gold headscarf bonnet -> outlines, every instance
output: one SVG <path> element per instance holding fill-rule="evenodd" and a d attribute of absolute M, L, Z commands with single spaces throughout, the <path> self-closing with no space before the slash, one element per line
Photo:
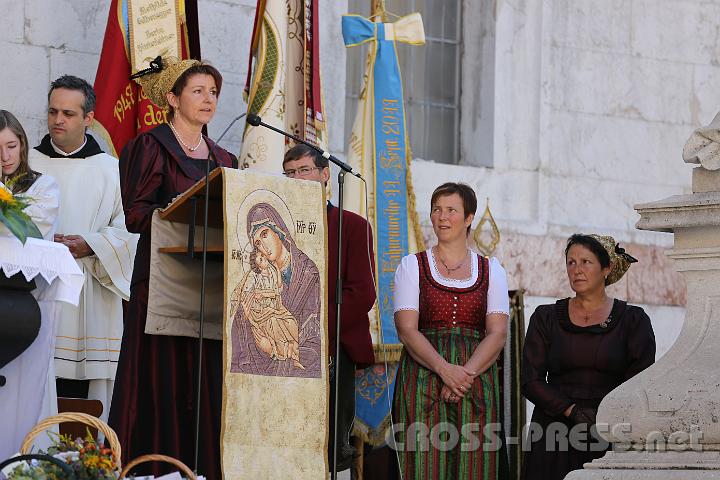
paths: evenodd
<path fill-rule="evenodd" d="M 150 62 L 150 67 L 133 74 L 130 78 L 136 80 L 141 86 L 147 97 L 158 107 L 164 109 L 168 109 L 167 94 L 171 92 L 173 87 L 182 74 L 191 67 L 202 64 L 201 62 L 193 59 L 179 60 L 178 58 L 169 56 L 165 57 L 158 56 L 154 60 Z"/>
<path fill-rule="evenodd" d="M 594 234 L 587 235 L 599 242 L 601 246 L 605 249 L 609 256 L 611 264 L 611 270 L 605 281 L 606 286 L 615 283 L 621 279 L 627 271 L 632 263 L 636 263 L 638 260 L 626 253 L 624 249 L 620 247 L 613 237 Z"/>

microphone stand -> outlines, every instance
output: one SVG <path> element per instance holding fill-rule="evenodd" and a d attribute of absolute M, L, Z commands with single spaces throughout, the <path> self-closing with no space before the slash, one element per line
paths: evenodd
<path fill-rule="evenodd" d="M 241 114 L 232 120 L 231 122 L 223 132 L 215 143 L 219 144 L 219 142 L 223 139 L 225 135 L 230 129 L 234 124 L 236 122 L 240 119 L 244 117 L 246 114 L 246 112 Z"/>
<path fill-rule="evenodd" d="M 334 412 L 333 425 L 333 462 L 331 474 L 331 479 L 335 480 L 337 476 L 337 443 L 338 433 L 337 429 L 338 417 L 339 378 L 340 354 L 341 307 L 343 301 L 342 282 L 342 234 L 343 214 L 344 180 L 346 172 L 361 178 L 359 173 L 354 172 L 350 166 L 314 145 L 290 133 L 285 132 L 271 125 L 264 123 L 258 115 L 249 114 L 246 121 L 253 126 L 261 125 L 284 136 L 288 137 L 317 151 L 326 159 L 340 167 L 338 175 L 338 239 L 336 288 L 336 315 L 335 382 L 333 397 Z"/>
<path fill-rule="evenodd" d="M 205 197 L 204 208 L 201 283 L 200 312 L 198 345 L 197 376 L 197 385 L 195 403 L 195 413 L 194 466 L 193 470 L 197 475 L 198 471 L 200 425 L 201 397 L 202 380 L 204 328 L 205 316 L 205 302 L 207 259 L 207 238 L 209 207 L 209 183 L 210 161 L 213 156 L 210 149 L 206 164 L 204 193 Z M 189 226 L 189 236 L 188 253 L 191 259 L 194 257 L 194 238 L 196 214 L 196 198 L 193 196 L 191 213 L 192 219 Z M 243 113 L 234 118 L 215 143 L 218 144 L 234 124 L 237 121 L 247 114 Z"/>
<path fill-rule="evenodd" d="M 340 361 L 340 333 L 342 304 L 343 300 L 342 277 L 342 236 L 343 214 L 344 184 L 345 170 L 341 169 L 338 174 L 338 229 L 337 264 L 336 287 L 336 313 L 335 350 L 335 367 L 334 404 L 333 433 L 334 431 L 333 446 L 333 466 L 330 479 L 335 480 L 337 476 L 338 438 L 338 409 L 339 387 Z"/>
<path fill-rule="evenodd" d="M 360 174 L 353 171 L 352 167 L 315 145 L 293 134 L 286 132 L 266 123 L 262 122 L 261 118 L 253 113 L 247 116 L 247 122 L 252 126 L 262 126 L 278 133 L 286 137 L 288 137 L 313 149 L 319 153 L 325 158 L 336 165 L 342 170 L 347 173 L 349 173 L 359 178 L 362 178 Z"/>
<path fill-rule="evenodd" d="M 195 415 L 194 472 L 198 474 L 199 442 L 200 430 L 201 404 L 202 372 L 203 364 L 203 349 L 205 309 L 206 272 L 207 262 L 207 239 L 209 207 L 209 184 L 210 162 L 213 157 L 211 149 L 206 164 L 204 193 L 205 197 L 204 206 L 202 257 L 200 309 L 197 369 L 197 384 L 195 404 Z M 192 223 L 194 227 L 195 218 Z"/>

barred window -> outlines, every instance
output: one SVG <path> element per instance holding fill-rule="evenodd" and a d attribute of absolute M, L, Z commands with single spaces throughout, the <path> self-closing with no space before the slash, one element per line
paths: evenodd
<path fill-rule="evenodd" d="M 386 10 L 403 15 L 418 11 L 422 15 L 427 43 L 423 46 L 397 44 L 404 92 L 407 126 L 413 157 L 457 165 L 460 161 L 460 124 L 461 44 L 462 28 L 460 0 L 386 0 Z M 347 49 L 347 60 L 345 138 L 349 139 L 357 107 L 358 94 L 361 88 L 368 45 Z M 365 0 L 349 0 L 349 12 L 369 17 L 371 1 Z M 387 21 L 396 21 L 390 15 Z"/>

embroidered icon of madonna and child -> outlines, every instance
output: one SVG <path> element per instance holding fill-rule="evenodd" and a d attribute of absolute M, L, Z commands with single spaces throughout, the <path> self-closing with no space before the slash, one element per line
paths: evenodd
<path fill-rule="evenodd" d="M 320 273 L 314 261 L 295 244 L 294 223 L 286 204 L 271 191 L 257 191 L 247 197 L 238 211 L 237 233 L 242 251 L 243 272 L 241 281 L 235 286 L 230 299 L 232 354 L 230 369 L 231 373 L 243 373 L 271 376 L 320 378 L 321 332 L 320 326 L 321 296 Z M 246 204 L 252 197 L 252 205 Z"/>

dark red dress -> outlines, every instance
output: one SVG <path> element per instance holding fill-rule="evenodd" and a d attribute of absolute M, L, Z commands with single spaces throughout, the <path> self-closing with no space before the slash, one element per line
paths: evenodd
<path fill-rule="evenodd" d="M 570 442 L 569 431 L 575 425 L 562 414 L 573 403 L 584 406 L 597 407 L 604 396 L 622 383 L 651 365 L 655 357 L 655 339 L 650 319 L 641 308 L 616 299 L 606 327 L 599 325 L 580 327 L 571 322 L 568 312 L 568 298 L 552 304 L 539 306 L 531 317 L 524 344 L 521 380 L 523 393 L 535 406 L 531 420 L 542 431 L 542 436 L 535 435 L 525 455 L 522 479 L 562 480 L 571 470 L 581 469 L 583 464 L 605 455 L 608 444 L 593 435 L 584 435 L 575 442 L 576 449 Z M 553 434 L 556 441 L 546 442 L 549 428 L 558 428 L 562 431 L 567 431 L 569 435 Z"/>
<path fill-rule="evenodd" d="M 110 425 L 117 433 L 121 443 L 124 463 L 143 454 L 158 453 L 178 458 L 192 468 L 194 463 L 194 410 L 197 374 L 197 339 L 185 337 L 150 335 L 144 333 L 147 310 L 150 249 L 150 227 L 153 210 L 166 206 L 174 197 L 188 189 L 205 174 L 206 162 L 186 156 L 169 127 L 163 124 L 129 142 L 122 152 L 119 164 L 123 206 L 128 231 L 140 234 L 131 286 L 131 296 L 124 318 L 124 330 L 109 420 Z M 222 341 L 205 340 L 203 348 L 203 381 L 201 391 L 200 449 L 198 471 L 209 480 L 221 479 L 220 454 L 220 436 L 222 385 Z M 236 158 L 207 138 L 213 160 L 210 166 L 237 167 Z M 169 468 L 159 464 L 148 464 L 147 469 L 158 473 Z"/>

